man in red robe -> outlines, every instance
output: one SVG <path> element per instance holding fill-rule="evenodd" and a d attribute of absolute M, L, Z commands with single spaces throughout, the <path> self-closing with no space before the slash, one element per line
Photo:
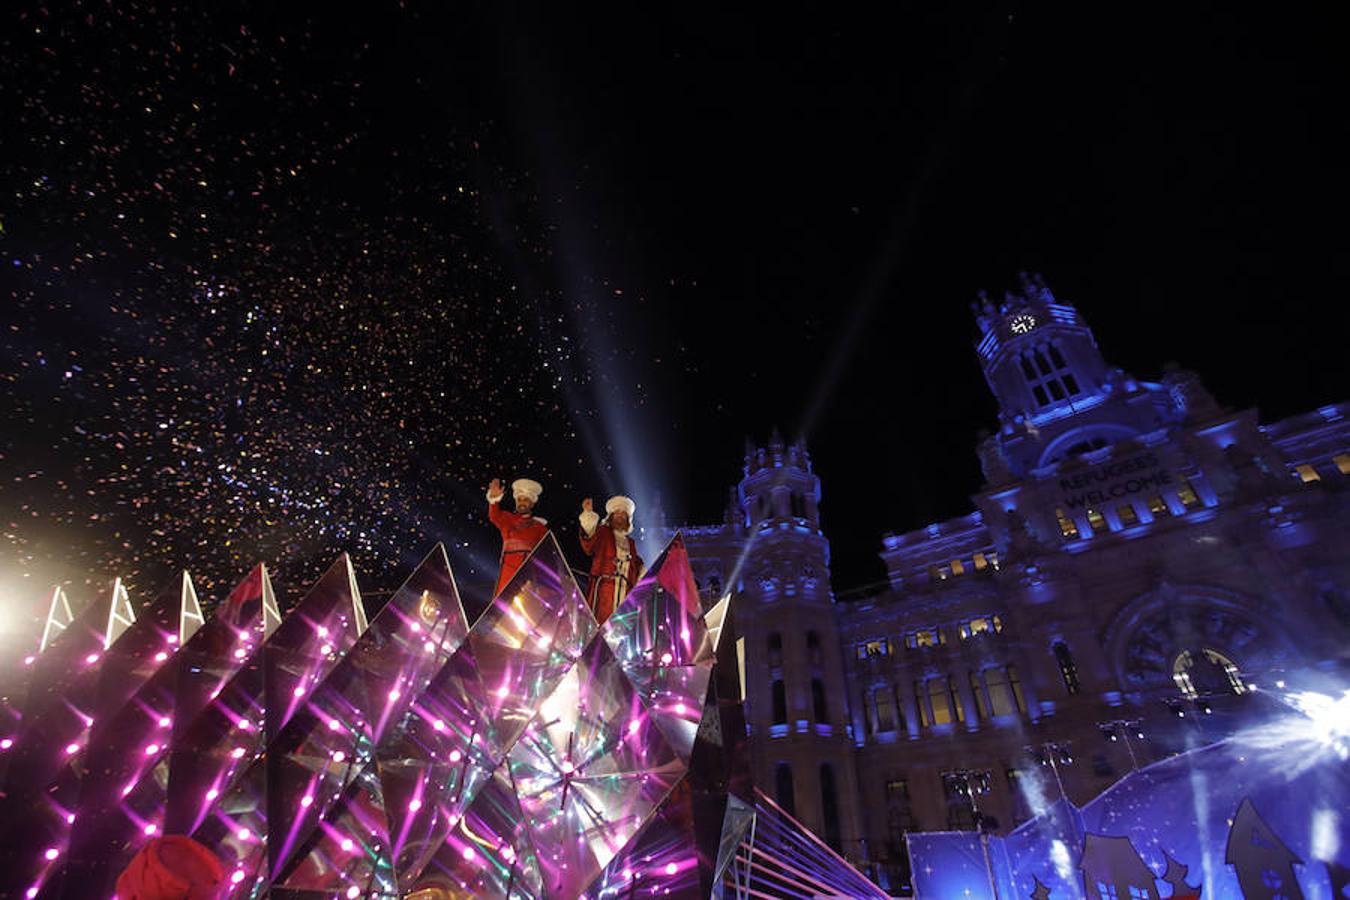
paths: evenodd
<path fill-rule="evenodd" d="M 608 500 L 605 507 L 607 516 L 603 523 L 592 507 L 592 499 L 586 498 L 583 502 L 583 510 L 580 516 L 580 540 L 583 551 L 592 559 L 588 602 L 598 622 L 603 623 L 611 615 L 640 576 L 643 564 L 637 552 L 636 544 L 630 536 L 635 503 L 625 496 L 615 496 Z"/>
<path fill-rule="evenodd" d="M 502 510 L 500 504 L 504 494 L 500 480 L 494 478 L 488 488 L 487 494 L 489 519 L 501 532 L 503 543 L 499 576 L 493 594 L 494 598 L 500 594 L 537 544 L 548 533 L 547 521 L 531 514 L 543 488 L 538 482 L 528 479 L 518 479 L 511 484 L 516 512 Z"/>

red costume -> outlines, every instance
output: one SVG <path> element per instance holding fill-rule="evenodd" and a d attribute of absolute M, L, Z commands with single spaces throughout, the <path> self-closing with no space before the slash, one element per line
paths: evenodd
<path fill-rule="evenodd" d="M 619 535 L 607 524 L 592 525 L 590 533 L 587 532 L 587 514 L 583 514 L 580 541 L 583 551 L 592 558 L 588 602 L 598 622 L 603 624 L 638 580 L 643 566 L 634 541 L 627 534 Z M 592 524 L 599 516 L 594 513 L 590 513 Z"/>
<path fill-rule="evenodd" d="M 488 512 L 490 520 L 501 532 L 503 543 L 499 576 L 493 594 L 494 598 L 500 594 L 537 544 L 548 532 L 547 521 L 529 514 L 525 515 L 501 509 L 501 495 L 494 500 L 489 500 Z"/>

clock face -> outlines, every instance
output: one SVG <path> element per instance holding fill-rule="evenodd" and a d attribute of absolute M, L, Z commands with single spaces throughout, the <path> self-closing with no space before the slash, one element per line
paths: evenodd
<path fill-rule="evenodd" d="M 1010 318 L 1008 322 L 1009 329 L 1015 334 L 1023 334 L 1027 333 L 1037 326 L 1036 319 L 1032 316 L 1028 314 L 1019 314 Z"/>

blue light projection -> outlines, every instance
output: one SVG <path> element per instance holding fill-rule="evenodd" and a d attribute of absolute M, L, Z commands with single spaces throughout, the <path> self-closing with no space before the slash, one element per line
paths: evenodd
<path fill-rule="evenodd" d="M 917 898 L 981 898 L 1050 900 L 1113 897 L 1168 898 L 1326 900 L 1350 897 L 1350 775 L 1347 719 L 1350 691 L 1339 699 L 1290 696 L 1289 705 L 1304 712 L 1181 754 L 1131 773 L 1080 809 L 1063 798 L 1042 807 L 1041 813 L 1003 838 L 962 832 L 909 835 L 908 841 Z"/>

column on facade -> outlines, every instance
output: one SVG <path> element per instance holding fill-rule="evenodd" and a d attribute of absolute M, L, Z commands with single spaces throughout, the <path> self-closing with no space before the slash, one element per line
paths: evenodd
<path fill-rule="evenodd" d="M 991 698 L 987 683 L 986 674 L 984 670 L 979 670 L 974 673 L 977 681 L 976 686 L 983 700 L 984 708 L 989 711 L 990 716 L 992 717 L 994 708 Z"/>
<path fill-rule="evenodd" d="M 914 681 L 907 670 L 902 669 L 899 675 L 899 679 L 894 688 L 897 699 L 899 703 L 898 708 L 903 710 L 908 734 L 911 739 L 918 739 L 921 721 L 915 699 Z"/>
<path fill-rule="evenodd" d="M 972 731 L 978 729 L 980 719 L 968 675 L 962 672 L 958 672 L 955 678 L 958 698 L 957 702 L 961 703 L 964 710 L 964 722 L 967 730 Z"/>

